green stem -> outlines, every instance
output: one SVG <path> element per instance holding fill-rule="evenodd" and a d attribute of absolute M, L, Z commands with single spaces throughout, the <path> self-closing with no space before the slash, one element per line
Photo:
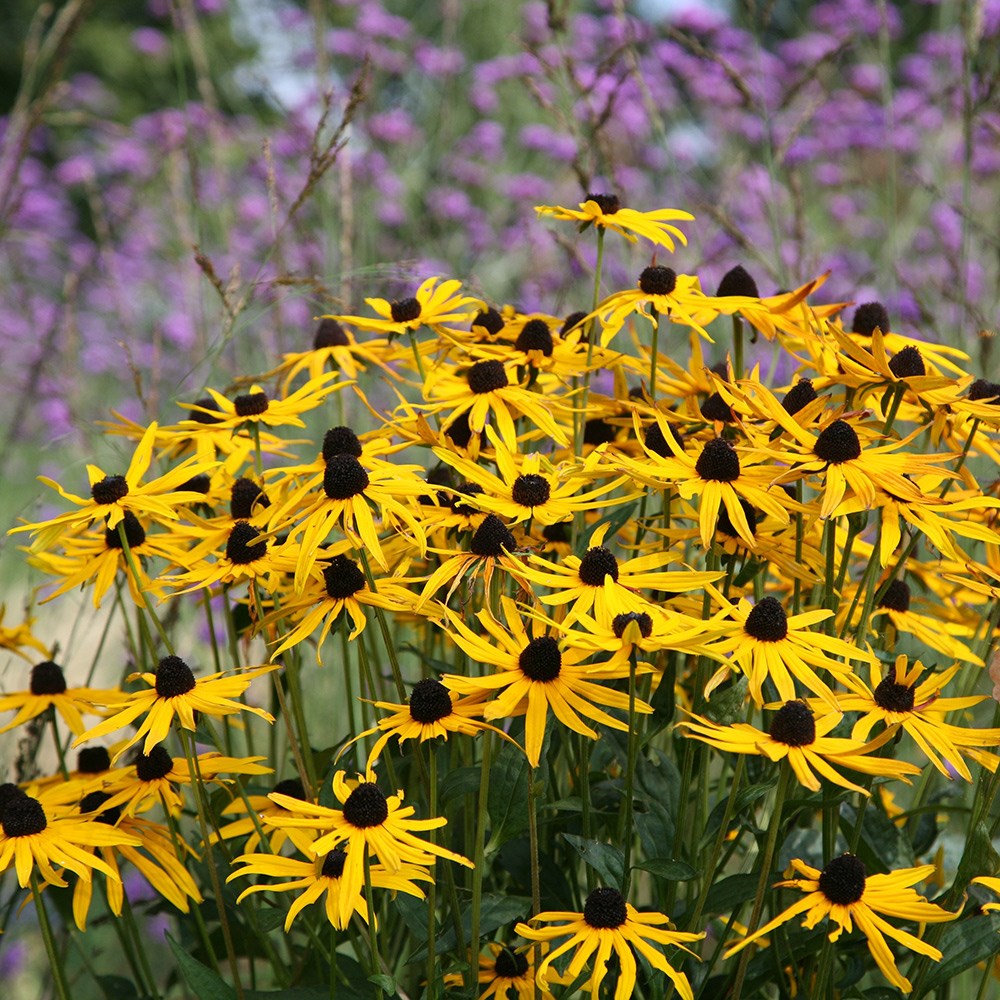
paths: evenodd
<path fill-rule="evenodd" d="M 480 786 L 477 807 L 474 864 L 472 887 L 470 949 L 471 953 L 470 960 L 473 969 L 472 982 L 474 986 L 472 1000 L 475 1000 L 476 984 L 478 964 L 481 950 L 480 925 L 485 859 L 485 838 L 492 752 L 492 733 L 487 731 L 483 733 L 482 741 L 483 751 L 481 763 Z"/>
<path fill-rule="evenodd" d="M 651 402 L 655 408 L 656 400 L 656 388 L 658 361 L 658 345 L 660 330 L 660 324 L 661 318 L 655 307 L 651 307 L 651 314 L 653 322 L 653 328 L 650 361 L 649 382 L 649 390 Z"/>
<path fill-rule="evenodd" d="M 38 883 L 36 874 L 32 871 L 31 878 L 31 888 L 47 955 L 55 989 L 58 1000 L 70 1000 L 71 995 L 61 956 L 56 946 L 53 932 Z"/>
<path fill-rule="evenodd" d="M 732 315 L 733 337 L 733 376 L 734 380 L 740 380 L 743 376 L 744 361 L 743 322 L 741 317 L 735 313 Z"/>
<path fill-rule="evenodd" d="M 428 886 L 427 897 L 428 908 L 427 927 L 427 1000 L 433 1000 L 438 994 L 437 962 L 435 953 L 436 931 L 436 883 L 432 881 Z M 437 782 L 438 778 L 437 749 L 432 743 L 429 748 L 430 756 L 428 767 L 428 815 L 432 818 L 437 817 Z M 427 834 L 432 844 L 435 840 L 435 831 L 431 829 Z"/>
<path fill-rule="evenodd" d="M 537 915 L 541 910 L 540 871 L 537 814 L 537 800 L 535 776 L 535 768 L 529 768 L 528 800 L 528 816 L 532 901 L 532 914 Z M 541 942 L 535 942 L 533 948 L 534 968 L 538 969 L 543 959 L 543 952 Z M 535 1000 L 539 1000 L 540 994 L 540 987 L 536 979 L 534 986 L 534 994 Z"/>
<path fill-rule="evenodd" d="M 381 972 L 379 958 L 378 937 L 372 885 L 371 880 L 371 868 L 369 851 L 366 844 L 364 851 L 364 878 L 365 894 L 368 910 L 368 931 L 371 963 L 370 967 L 372 977 L 378 976 Z M 381 1000 L 384 992 L 376 980 L 376 1000 Z"/>
<path fill-rule="evenodd" d="M 627 900 L 629 891 L 633 836 L 634 784 L 638 740 L 636 710 L 636 682 L 637 660 L 636 648 L 633 642 L 629 657 L 627 760 L 625 779 L 625 796 L 620 817 L 618 842 L 624 849 L 624 867 L 622 879 L 622 894 Z"/>
<path fill-rule="evenodd" d="M 136 563 L 135 558 L 127 538 L 124 519 L 118 525 L 117 529 L 125 560 L 138 592 L 142 594 L 141 576 Z M 138 612 L 141 617 L 145 617 L 144 612 L 148 615 L 160 637 L 168 653 L 172 655 L 175 651 L 171 642 L 159 618 L 153 608 L 149 600 L 143 596 L 141 605 L 137 603 Z"/>
<path fill-rule="evenodd" d="M 782 761 L 780 767 L 780 775 L 763 854 L 761 860 L 761 871 L 752 911 L 747 926 L 747 936 L 753 934 L 758 928 L 771 878 L 771 870 L 781 824 L 781 814 L 792 773 L 787 761 Z M 741 953 L 738 967 L 731 996 L 733 1000 L 740 1000 L 751 954 L 750 950 L 745 948 Z"/>

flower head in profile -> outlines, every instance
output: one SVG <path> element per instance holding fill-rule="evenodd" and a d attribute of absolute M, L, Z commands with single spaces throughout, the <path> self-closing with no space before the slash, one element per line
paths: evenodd
<path fill-rule="evenodd" d="M 345 929 L 353 913 L 357 913 L 367 924 L 369 916 L 363 885 L 354 886 L 345 877 L 348 854 L 342 847 L 336 847 L 315 859 L 303 860 L 271 854 L 244 854 L 234 859 L 234 863 L 244 865 L 228 877 L 227 881 L 253 874 L 286 879 L 279 882 L 260 882 L 242 891 L 237 902 L 254 893 L 266 891 L 281 892 L 298 892 L 286 915 L 284 930 L 288 932 L 297 916 L 304 908 L 325 898 L 324 907 L 327 919 L 334 928 Z M 372 865 L 370 869 L 371 888 L 380 888 L 403 893 L 422 899 L 425 893 L 416 883 L 433 881 L 429 873 L 420 866 L 404 863 L 392 872 L 383 865 Z"/>
<path fill-rule="evenodd" d="M 195 711 L 215 718 L 247 710 L 272 723 L 274 718 L 262 709 L 234 700 L 246 690 L 254 678 L 278 668 L 277 664 L 263 666 L 228 675 L 221 672 L 196 679 L 190 667 L 180 657 L 171 654 L 161 659 L 155 672 L 132 674 L 127 680 L 143 680 L 149 687 L 126 695 L 116 707 L 114 714 L 79 737 L 73 745 L 117 731 L 145 715 L 135 734 L 117 749 L 115 760 L 129 748 L 144 738 L 143 752 L 147 754 L 167 737 L 175 716 L 184 729 L 194 732 L 196 728 Z"/>
<path fill-rule="evenodd" d="M 953 920 L 957 915 L 928 902 L 911 887 L 934 873 L 935 865 L 926 865 L 883 874 L 868 875 L 864 863 L 854 855 L 844 854 L 832 860 L 820 871 L 795 858 L 791 862 L 792 868 L 802 876 L 777 883 L 781 887 L 793 888 L 805 893 L 804 897 L 726 952 L 727 958 L 796 916 L 805 913 L 803 927 L 812 928 L 828 917 L 834 926 L 827 937 L 835 943 L 845 931 L 851 932 L 855 927 L 867 938 L 869 949 L 879 968 L 891 983 L 904 992 L 911 992 L 912 985 L 899 971 L 885 937 L 890 938 L 909 949 L 937 961 L 941 961 L 942 953 L 913 935 L 890 924 L 883 916 L 889 916 L 919 924 Z"/>
<path fill-rule="evenodd" d="M 339 847 L 347 853 L 341 876 L 337 913 L 342 927 L 350 917 L 364 881 L 363 875 L 366 853 L 374 861 L 379 861 L 390 874 L 399 874 L 407 866 L 428 866 L 441 857 L 473 868 L 467 859 L 438 845 L 420 838 L 417 834 L 446 825 L 446 818 L 440 817 L 423 820 L 413 819 L 414 808 L 402 804 L 402 791 L 387 797 L 379 788 L 372 772 L 349 781 L 344 770 L 338 770 L 333 777 L 333 792 L 343 809 L 333 809 L 276 793 L 271 794 L 272 800 L 287 809 L 287 815 L 269 817 L 266 823 L 280 828 L 316 830 L 320 833 L 310 849 L 314 855 L 323 856 Z"/>
<path fill-rule="evenodd" d="M 538 984 L 548 993 L 548 981 L 553 977 L 552 962 L 570 951 L 574 954 L 565 971 L 565 977 L 574 981 L 590 962 L 593 970 L 588 983 L 592 999 L 596 1000 L 613 953 L 618 959 L 621 968 L 613 1000 L 626 1000 L 632 996 L 637 982 L 636 951 L 653 967 L 666 975 L 684 1000 L 693 1000 L 693 992 L 685 974 L 676 970 L 663 955 L 661 948 L 673 946 L 694 955 L 686 945 L 704 938 L 705 934 L 669 931 L 664 928 L 670 921 L 661 913 L 639 913 L 615 888 L 597 888 L 588 895 L 582 912 L 544 912 L 531 918 L 531 923 L 559 923 L 554 926 L 534 928 L 524 923 L 517 924 L 516 932 L 529 940 L 552 942 L 564 937 L 569 939 L 553 949 L 540 964 L 536 976 Z"/>
<path fill-rule="evenodd" d="M 492 941 L 487 947 L 488 954 L 479 954 L 478 982 L 483 989 L 477 1000 L 534 1000 L 536 988 L 535 948 L 525 946 L 517 948 Z M 573 977 L 558 974 L 554 969 L 548 969 L 546 984 L 568 985 L 573 982 Z M 449 973 L 444 978 L 445 985 L 455 987 L 462 987 L 464 980 L 461 973 Z"/>
<path fill-rule="evenodd" d="M 48 549 L 66 530 L 84 527 L 96 521 L 105 521 L 108 530 L 115 530 L 127 512 L 159 521 L 177 520 L 180 505 L 203 499 L 199 493 L 180 488 L 193 477 L 212 468 L 215 462 L 201 462 L 191 457 L 166 473 L 147 482 L 142 481 L 151 464 L 158 425 L 154 421 L 144 432 L 124 474 L 109 474 L 96 465 L 87 464 L 91 496 L 83 497 L 70 493 L 48 477 L 38 477 L 41 481 L 78 508 L 42 522 L 22 525 L 10 530 L 9 534 L 28 531 L 37 536 L 33 548 Z"/>
<path fill-rule="evenodd" d="M 369 298 L 364 301 L 377 313 L 377 318 L 347 315 L 328 316 L 323 318 L 350 324 L 360 329 L 396 335 L 415 331 L 424 326 L 435 328 L 444 324 L 451 324 L 471 321 L 477 314 L 478 300 L 460 294 L 461 282 L 454 279 L 442 280 L 438 277 L 431 277 L 423 281 L 413 296 L 397 300 Z"/>
<path fill-rule="evenodd" d="M 559 206 L 536 206 L 534 211 L 543 216 L 547 215 L 559 220 L 579 222 L 582 231 L 592 225 L 600 229 L 609 229 L 618 233 L 634 244 L 639 236 L 672 252 L 675 248 L 674 239 L 687 246 L 687 239 L 681 230 L 670 224 L 679 221 L 694 221 L 694 216 L 683 210 L 665 209 L 643 212 L 623 206 L 619 197 L 614 194 L 589 193 L 576 210 Z"/>
<path fill-rule="evenodd" d="M 828 735 L 840 721 L 840 715 L 832 712 L 817 718 L 803 701 L 793 700 L 785 703 L 776 713 L 766 733 L 746 723 L 722 726 L 692 713 L 692 721 L 680 722 L 690 736 L 723 751 L 764 756 L 775 762 L 786 760 L 801 785 L 815 792 L 822 789 L 818 774 L 839 786 L 866 795 L 871 793 L 848 780 L 835 768 L 844 767 L 867 774 L 907 780 L 906 776 L 920 773 L 920 768 L 906 762 L 872 755 L 895 735 L 895 729 L 888 730 L 867 744 L 855 739 L 834 738 Z"/>
<path fill-rule="evenodd" d="M 46 657 L 50 656 L 48 648 L 32 633 L 33 618 L 26 616 L 22 622 L 13 626 L 5 626 L 3 622 L 6 611 L 6 604 L 0 604 L 0 649 L 5 649 L 29 661 L 33 658 L 24 650 L 31 649 Z"/>

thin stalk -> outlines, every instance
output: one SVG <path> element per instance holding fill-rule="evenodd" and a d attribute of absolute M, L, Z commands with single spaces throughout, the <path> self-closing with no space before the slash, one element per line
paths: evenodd
<path fill-rule="evenodd" d="M 373 608 L 378 623 L 392 671 L 399 699 L 403 702 L 406 698 L 405 686 L 403 682 L 401 669 L 397 658 L 395 645 L 391 638 L 383 609 L 375 604 Z M 371 571 L 366 551 L 362 547 L 360 554 L 363 568 L 369 588 L 373 593 L 377 593 L 377 586 Z"/>
<path fill-rule="evenodd" d="M 477 812 L 472 890 L 470 937 L 471 962 L 473 969 L 472 981 L 474 985 L 473 1000 L 475 1000 L 475 984 L 481 946 L 480 933 L 482 897 L 485 861 L 485 839 L 492 750 L 492 733 L 486 731 L 482 738 L 483 753 L 481 763 L 480 787 L 477 805 Z M 531 794 L 529 785 L 529 801 Z"/>
<path fill-rule="evenodd" d="M 433 1000 L 438 994 L 437 964 L 435 953 L 436 929 L 436 885 L 433 880 L 428 886 L 427 895 L 428 910 L 427 931 L 427 1000 Z M 431 744 L 428 768 L 429 775 L 428 794 L 428 815 L 432 818 L 437 817 L 437 755 L 436 748 Z M 431 843 L 435 842 L 435 830 L 429 830 L 428 836 Z"/>
<path fill-rule="evenodd" d="M 777 844 L 778 834 L 781 828 L 781 813 L 790 782 L 792 772 L 787 762 L 783 761 L 780 766 L 780 775 L 763 854 L 761 860 L 761 872 L 751 914 L 747 926 L 747 936 L 757 931 L 763 911 L 771 874 L 771 869 Z M 748 949 L 744 949 L 741 954 L 731 996 L 733 1000 L 740 1000 L 751 954 Z"/>
<path fill-rule="evenodd" d="M 126 563 L 139 593 L 142 594 L 141 579 L 135 559 L 127 538 L 124 520 L 118 523 L 118 533 Z M 135 603 L 139 614 L 143 619 L 147 613 L 169 654 L 174 654 L 175 650 L 161 622 L 155 612 L 149 600 L 142 598 L 143 604 Z"/>
<path fill-rule="evenodd" d="M 733 338 L 733 376 L 734 380 L 740 380 L 743 376 L 744 360 L 744 345 L 743 336 L 744 332 L 742 319 L 737 313 L 732 314 Z"/>
<path fill-rule="evenodd" d="M 622 879 L 622 894 L 627 900 L 629 891 L 633 832 L 632 827 L 634 803 L 634 782 L 638 742 L 636 710 L 636 681 L 637 661 L 636 646 L 632 643 L 629 658 L 627 760 L 625 778 L 625 795 L 620 816 L 618 841 L 624 852 L 624 867 Z"/>
<path fill-rule="evenodd" d="M 71 995 L 64 968 L 62 958 L 57 948 L 52 928 L 38 884 L 37 875 L 32 871 L 31 878 L 31 888 L 38 915 L 39 923 L 50 967 L 52 973 L 55 992 L 59 1000 L 71 1000 Z"/>
<path fill-rule="evenodd" d="M 649 382 L 649 390 L 651 402 L 655 408 L 656 400 L 656 388 L 658 361 L 658 343 L 659 339 L 661 318 L 655 307 L 651 307 L 651 313 L 653 324 L 653 328 L 650 361 Z"/>
<path fill-rule="evenodd" d="M 368 922 L 368 931 L 371 962 L 371 973 L 373 977 L 380 974 L 380 968 L 378 938 L 371 875 L 370 855 L 366 844 L 364 856 L 364 878 L 365 894 L 369 917 Z M 376 990 L 375 996 L 377 1000 L 381 1000 L 384 992 L 376 980 L 375 986 Z"/>
<path fill-rule="evenodd" d="M 536 915 L 541 911 L 540 874 L 539 858 L 537 812 L 537 800 L 535 776 L 535 768 L 531 768 L 529 772 L 528 801 L 529 848 L 530 854 L 532 901 L 532 914 Z M 533 948 L 534 968 L 538 969 L 543 959 L 543 954 L 541 942 L 535 942 Z M 540 994 L 540 988 L 537 979 L 534 984 L 534 992 L 535 1000 L 539 1000 Z"/>

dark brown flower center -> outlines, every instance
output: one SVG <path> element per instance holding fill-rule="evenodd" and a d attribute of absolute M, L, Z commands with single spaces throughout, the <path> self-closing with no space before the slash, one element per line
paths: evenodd
<path fill-rule="evenodd" d="M 585 422 L 583 439 L 585 444 L 596 445 L 614 442 L 617 436 L 618 428 L 602 418 L 592 418 Z"/>
<path fill-rule="evenodd" d="M 469 424 L 469 413 L 467 411 L 462 413 L 444 428 L 444 432 L 458 448 L 466 448 L 470 441 L 473 433 Z"/>
<path fill-rule="evenodd" d="M 342 876 L 346 861 L 347 856 L 345 851 L 339 848 L 329 852 L 324 860 L 321 871 L 321 876 L 332 879 L 338 879 Z"/>
<path fill-rule="evenodd" d="M 776 741 L 791 747 L 808 746 L 815 742 L 816 734 L 814 714 L 804 702 L 797 700 L 787 701 L 776 713 L 769 728 L 769 735 Z"/>
<path fill-rule="evenodd" d="M 93 820 L 113 827 L 121 817 L 121 807 L 116 807 L 106 810 L 101 809 L 105 803 L 110 799 L 111 795 L 102 791 L 96 790 L 87 795 L 81 800 L 79 808 L 81 813 L 99 813 Z"/>
<path fill-rule="evenodd" d="M 571 526 L 569 522 L 562 522 L 545 526 L 542 531 L 542 536 L 546 541 L 556 543 L 569 543 L 571 539 Z"/>
<path fill-rule="evenodd" d="M 230 506 L 230 513 L 233 518 L 239 520 L 249 519 L 258 510 L 270 507 L 270 501 L 260 485 L 248 478 L 242 477 L 234 482 L 231 489 Z"/>
<path fill-rule="evenodd" d="M 490 307 L 485 310 L 478 313 L 471 323 L 472 328 L 479 327 L 483 328 L 489 336 L 495 336 L 504 328 L 505 324 L 501 315 L 494 307 Z"/>
<path fill-rule="evenodd" d="M 173 770 L 174 762 L 172 757 L 162 744 L 156 744 L 148 755 L 141 752 L 137 755 L 135 762 L 136 774 L 139 780 L 145 782 L 155 781 L 163 778 Z"/>
<path fill-rule="evenodd" d="M 537 474 L 525 474 L 517 477 L 512 485 L 512 498 L 514 502 L 522 506 L 533 508 L 547 503 L 550 498 L 551 490 L 549 482 L 542 476 Z"/>
<path fill-rule="evenodd" d="M 638 283 L 640 290 L 647 295 L 670 295 L 676 287 L 676 273 L 673 269 L 657 265 L 645 268 L 640 275 Z"/>
<path fill-rule="evenodd" d="M 860 901 L 865 891 L 867 873 L 864 863 L 854 855 L 844 854 L 830 861 L 821 873 L 818 882 L 819 889 L 832 904 L 849 906 Z"/>
<path fill-rule="evenodd" d="M 909 610 L 910 606 L 911 593 L 909 585 L 903 580 L 895 579 L 890 583 L 880 601 L 878 606 L 899 612 L 905 612 Z"/>
<path fill-rule="evenodd" d="M 620 210 L 622 206 L 619 198 L 616 194 L 600 193 L 588 193 L 585 198 L 585 201 L 592 201 L 596 202 L 601 212 L 606 215 L 613 214 Z"/>
<path fill-rule="evenodd" d="M 519 666 L 526 677 L 537 682 L 547 682 L 556 679 L 560 674 L 562 663 L 562 656 L 557 640 L 551 636 L 542 636 L 532 639 L 519 655 Z"/>
<path fill-rule="evenodd" d="M 605 546 L 596 546 L 588 549 L 582 557 L 578 571 L 579 580 L 589 586 L 603 586 L 606 576 L 610 576 L 616 583 L 619 577 L 619 566 L 617 558 Z"/>
<path fill-rule="evenodd" d="M 197 685 L 193 673 L 188 665 L 180 658 L 174 655 L 169 655 L 161 659 L 156 671 L 155 690 L 160 697 L 169 698 L 182 695 L 193 689 Z"/>
<path fill-rule="evenodd" d="M 1000 383 L 990 381 L 983 379 L 977 379 L 969 387 L 968 397 L 969 401 L 986 400 L 1000 402 Z"/>
<path fill-rule="evenodd" d="M 615 637 L 621 639 L 628 625 L 634 622 L 638 625 L 642 638 L 647 638 L 652 634 L 653 623 L 650 615 L 644 612 L 629 612 L 616 615 L 612 622 L 612 627 Z"/>
<path fill-rule="evenodd" d="M 494 967 L 495 976 L 499 978 L 518 978 L 524 976 L 528 968 L 528 961 L 525 955 L 503 948 L 496 956 Z"/>
<path fill-rule="evenodd" d="M 38 800 L 22 792 L 11 796 L 0 814 L 0 825 L 8 838 L 31 836 L 43 832 L 48 824 L 44 809 Z"/>
<path fill-rule="evenodd" d="M 587 897 L 584 908 L 583 915 L 585 922 L 591 927 L 597 929 L 612 929 L 617 928 L 624 924 L 628 918 L 626 903 L 625 899 L 618 890 L 608 887 L 594 889 Z"/>
<path fill-rule="evenodd" d="M 134 514 L 127 510 L 122 520 L 119 524 L 124 526 L 125 537 L 130 550 L 134 549 L 143 544 L 146 538 L 145 530 Z M 107 549 L 123 549 L 122 541 L 118 526 L 114 529 L 105 528 L 105 544 Z"/>
<path fill-rule="evenodd" d="M 716 528 L 718 532 L 733 538 L 740 536 L 734 524 L 727 508 L 723 506 L 720 510 Z M 751 504 L 745 499 L 739 496 L 738 501 L 747 521 L 751 534 L 755 536 L 755 530 L 757 519 L 757 513 Z"/>
<path fill-rule="evenodd" d="M 109 505 L 123 499 L 129 492 L 129 487 L 124 475 L 113 475 L 105 477 L 91 486 L 92 499 L 99 505 Z"/>
<path fill-rule="evenodd" d="M 760 298 L 758 287 L 755 281 L 742 265 L 736 265 L 725 274 L 721 280 L 715 297 L 727 297 L 742 296 L 756 298 Z"/>
<path fill-rule="evenodd" d="M 807 378 L 802 378 L 783 397 L 781 404 L 788 414 L 793 415 L 798 412 L 811 402 L 816 399 L 818 395 L 811 380 Z"/>
<path fill-rule="evenodd" d="M 327 430 L 324 436 L 322 447 L 322 458 L 327 462 L 334 454 L 347 454 L 359 459 L 363 452 L 363 447 L 356 433 L 348 426 L 337 426 Z"/>
<path fill-rule="evenodd" d="M 733 422 L 734 416 L 731 408 L 718 391 L 710 395 L 700 406 L 700 412 L 707 421 Z"/>
<path fill-rule="evenodd" d="M 547 324 L 542 319 L 533 319 L 526 322 L 514 345 L 516 350 L 527 352 L 532 350 L 539 351 L 546 357 L 552 356 L 554 346 L 553 336 Z"/>
<path fill-rule="evenodd" d="M 782 640 L 787 636 L 788 630 L 787 615 L 780 602 L 775 597 L 764 597 L 751 609 L 744 626 L 745 633 L 760 641 L 769 642 L 777 642 Z"/>
<path fill-rule="evenodd" d="M 400 300 L 395 300 L 390 303 L 390 309 L 392 320 L 397 323 L 404 323 L 411 322 L 418 319 L 421 314 L 421 304 L 416 298 L 411 297 Z"/>
<path fill-rule="evenodd" d="M 327 595 L 334 600 L 343 600 L 351 597 L 365 588 L 366 580 L 364 573 L 356 561 L 343 554 L 339 554 L 329 558 L 323 569 L 324 582 Z"/>
<path fill-rule="evenodd" d="M 39 696 L 63 694 L 68 689 L 62 668 L 52 661 L 43 661 L 34 666 L 31 671 L 30 684 L 30 690 L 33 695 Z"/>
<path fill-rule="evenodd" d="M 334 500 L 346 500 L 363 493 L 370 483 L 369 475 L 355 456 L 342 453 L 332 455 L 326 462 L 323 484 L 324 491 L 327 497 Z"/>
<path fill-rule="evenodd" d="M 82 774 L 98 774 L 108 770 L 111 764 L 109 751 L 103 746 L 81 748 L 78 754 L 77 761 L 77 771 Z"/>
<path fill-rule="evenodd" d="M 644 440 L 646 448 L 662 457 L 671 457 L 673 452 L 658 422 L 654 422 L 645 430 Z M 679 446 L 683 445 L 681 434 L 673 426 L 668 424 L 668 432 Z"/>
<path fill-rule="evenodd" d="M 213 397 L 207 396 L 197 400 L 194 405 L 197 409 L 190 409 L 190 419 L 202 424 L 213 424 L 221 422 L 224 418 L 225 414 L 218 410 L 218 405 Z"/>
<path fill-rule="evenodd" d="M 439 680 L 429 678 L 420 681 L 413 687 L 409 701 L 410 716 L 416 721 L 422 724 L 430 724 L 436 722 L 452 713 L 452 703 L 449 691 Z"/>
<path fill-rule="evenodd" d="M 345 346 L 349 345 L 349 339 L 340 323 L 331 317 L 325 317 L 320 320 L 315 332 L 313 346 L 314 351 L 338 346 Z"/>
<path fill-rule="evenodd" d="M 861 446 L 857 433 L 847 422 L 841 419 L 837 419 L 829 425 L 821 432 L 813 449 L 815 455 L 822 460 L 830 464 L 839 464 L 856 459 L 861 456 Z"/>
<path fill-rule="evenodd" d="M 890 331 L 890 322 L 887 310 L 881 302 L 870 302 L 860 305 L 855 311 L 852 323 L 852 332 L 870 337 L 877 327 L 883 334 Z"/>
<path fill-rule="evenodd" d="M 263 533 L 245 520 L 237 521 L 231 530 L 226 547 L 226 558 L 235 565 L 245 565 L 262 558 L 266 555 L 267 547 L 267 541 L 253 542 Z"/>
<path fill-rule="evenodd" d="M 253 392 L 248 394 L 240 395 L 234 398 L 233 403 L 236 414 L 241 417 L 249 417 L 263 414 L 268 408 L 269 400 L 265 392 Z"/>
<path fill-rule="evenodd" d="M 739 478 L 741 471 L 739 458 L 733 445 L 723 438 L 715 438 L 705 444 L 701 454 L 695 464 L 695 470 L 702 479 L 708 481 L 731 482 Z"/>
<path fill-rule="evenodd" d="M 363 782 L 352 791 L 344 804 L 343 815 L 346 822 L 358 829 L 365 829 L 381 825 L 388 818 L 389 810 L 386 797 L 373 782 Z"/>
<path fill-rule="evenodd" d="M 500 557 L 505 549 L 509 552 L 513 550 L 516 545 L 514 537 L 511 532 L 496 515 L 489 513 L 473 534 L 470 544 L 470 549 L 475 555 L 485 557 Z"/>
<path fill-rule="evenodd" d="M 465 482 L 454 488 L 459 492 L 447 494 L 447 502 L 450 509 L 455 513 L 472 513 L 477 508 L 469 503 L 467 498 L 481 495 L 485 493 L 485 489 L 480 484 Z"/>
<path fill-rule="evenodd" d="M 484 394 L 498 390 L 508 385 L 508 376 L 502 362 L 497 360 L 488 360 L 478 362 L 471 366 L 467 373 L 467 382 L 472 392 L 476 394 Z"/>
<path fill-rule="evenodd" d="M 912 687 L 896 683 L 893 674 L 882 679 L 873 693 L 873 698 L 876 704 L 883 709 L 890 712 L 904 713 L 913 711 L 915 701 L 915 693 Z"/>
<path fill-rule="evenodd" d="M 583 320 L 587 318 L 587 313 L 583 311 L 574 311 L 565 317 L 560 329 L 560 334 L 564 336 L 579 326 Z"/>
<path fill-rule="evenodd" d="M 304 788 L 300 779 L 296 778 L 290 778 L 277 782 L 271 791 L 304 801 L 306 800 Z"/>
<path fill-rule="evenodd" d="M 899 379 L 922 376 L 926 375 L 926 367 L 919 349 L 913 346 L 907 346 L 891 358 L 888 363 L 889 370 Z"/>

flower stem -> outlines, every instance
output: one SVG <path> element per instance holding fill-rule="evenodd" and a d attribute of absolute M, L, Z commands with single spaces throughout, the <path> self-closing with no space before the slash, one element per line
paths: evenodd
<path fill-rule="evenodd" d="M 472 968 L 473 1000 L 475 996 L 478 963 L 481 950 L 480 932 L 485 852 L 485 837 L 488 809 L 488 801 L 492 755 L 492 734 L 488 731 L 483 734 L 482 742 L 483 750 L 481 763 L 480 786 L 477 807 L 477 813 L 471 910 L 470 943 L 470 960 Z"/>
<path fill-rule="evenodd" d="M 36 907 L 40 927 L 53 978 L 55 993 L 59 1000 L 70 1000 L 71 995 L 64 968 L 61 955 L 56 947 L 55 939 L 35 873 L 31 874 L 31 888 Z"/>
<path fill-rule="evenodd" d="M 142 590 L 141 577 L 131 548 L 126 533 L 124 519 L 118 523 L 117 529 L 126 563 L 140 597 L 136 604 L 139 614 L 147 613 L 169 654 L 174 654 L 175 650 L 159 618 L 153 609 L 149 601 L 141 597 Z"/>
<path fill-rule="evenodd" d="M 633 832 L 632 827 L 634 803 L 634 785 L 638 739 L 636 709 L 636 682 L 637 660 L 636 647 L 633 642 L 629 656 L 628 713 L 627 758 L 625 778 L 625 796 L 620 817 L 618 843 L 623 846 L 624 860 L 622 880 L 622 894 L 627 900 L 629 889 Z"/>
<path fill-rule="evenodd" d="M 365 894 L 368 910 L 368 928 L 372 978 L 378 976 L 380 972 L 378 937 L 371 879 L 371 870 L 370 855 L 366 843 L 364 851 L 364 878 Z M 383 993 L 381 986 L 376 979 L 375 986 L 375 994 L 376 1000 L 381 1000 Z"/>

